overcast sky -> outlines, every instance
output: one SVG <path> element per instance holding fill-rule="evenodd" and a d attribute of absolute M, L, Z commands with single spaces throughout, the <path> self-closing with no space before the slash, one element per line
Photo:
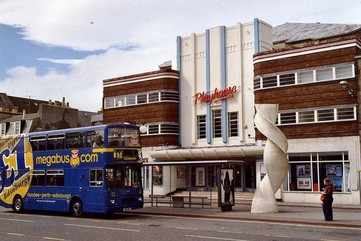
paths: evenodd
<path fill-rule="evenodd" d="M 232 25 L 238 22 L 250 22 L 257 17 L 275 26 L 287 22 L 355 23 L 361 25 L 361 0 L 299 0 L 295 1 L 289 0 L 247 0 L 108 0 L 0 0 L 0 91 L 13 95 L 43 99 L 60 99 L 65 95 L 71 106 L 86 110 L 96 111 L 101 108 L 102 84 L 103 79 L 155 69 L 164 61 L 175 59 L 176 48 L 175 41 L 177 35 L 187 35 L 193 32 L 202 32 L 207 28 L 219 25 Z"/>

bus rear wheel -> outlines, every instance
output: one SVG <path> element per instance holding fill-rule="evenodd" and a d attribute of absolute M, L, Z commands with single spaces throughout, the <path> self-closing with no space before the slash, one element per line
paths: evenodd
<path fill-rule="evenodd" d="M 19 213 L 23 211 L 23 202 L 22 198 L 19 195 L 15 196 L 15 197 L 13 201 L 13 205 L 12 207 L 15 212 Z"/>
<path fill-rule="evenodd" d="M 76 217 L 80 217 L 83 214 L 82 209 L 82 204 L 81 200 L 77 199 L 76 199 L 72 201 L 70 207 L 71 212 L 72 216 Z"/>

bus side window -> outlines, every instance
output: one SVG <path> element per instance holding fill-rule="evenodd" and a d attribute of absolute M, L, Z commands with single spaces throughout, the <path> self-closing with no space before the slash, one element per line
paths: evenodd
<path fill-rule="evenodd" d="M 103 185 L 103 170 L 95 169 L 94 170 L 90 170 L 89 186 L 94 187 L 99 187 Z"/>
<path fill-rule="evenodd" d="M 91 132 L 87 134 L 87 143 L 90 143 L 91 147 L 94 148 L 98 148 L 103 147 L 104 143 L 103 142 L 103 137 L 101 133 L 99 132 Z"/>
<path fill-rule="evenodd" d="M 64 149 L 64 135 L 55 135 L 51 136 L 49 135 L 47 139 L 47 150 L 53 150 Z"/>
<path fill-rule="evenodd" d="M 30 140 L 30 141 L 32 148 L 33 151 L 42 151 L 46 150 L 47 147 L 45 146 L 47 145 L 46 136 L 40 136 L 36 137 L 32 137 Z"/>
<path fill-rule="evenodd" d="M 32 174 L 32 178 L 31 185 L 34 186 L 44 186 L 45 184 L 45 171 L 43 170 L 34 170 Z"/>
<path fill-rule="evenodd" d="M 68 133 L 67 135 L 66 133 L 65 144 L 65 148 L 81 148 L 83 146 L 82 141 L 82 137 L 81 133 Z"/>
<path fill-rule="evenodd" d="M 46 173 L 46 185 L 49 186 L 64 186 L 64 171 L 62 170 L 48 170 Z"/>

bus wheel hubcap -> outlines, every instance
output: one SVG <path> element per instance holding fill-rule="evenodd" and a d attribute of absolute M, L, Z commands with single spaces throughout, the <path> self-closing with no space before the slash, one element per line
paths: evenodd
<path fill-rule="evenodd" d="M 79 215 L 81 212 L 81 207 L 80 203 L 76 202 L 78 203 L 74 203 L 73 208 L 74 214 Z"/>
<path fill-rule="evenodd" d="M 20 211 L 21 209 L 22 203 L 21 205 L 21 200 L 20 199 L 16 199 L 15 202 L 15 207 L 16 211 Z"/>

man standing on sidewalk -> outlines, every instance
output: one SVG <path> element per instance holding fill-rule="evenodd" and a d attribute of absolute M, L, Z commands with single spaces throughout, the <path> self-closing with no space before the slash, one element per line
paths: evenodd
<path fill-rule="evenodd" d="M 332 221 L 333 219 L 333 212 L 332 208 L 333 198 L 333 185 L 330 178 L 326 177 L 324 180 L 324 192 L 321 193 L 321 198 L 323 210 L 325 221 Z"/>

